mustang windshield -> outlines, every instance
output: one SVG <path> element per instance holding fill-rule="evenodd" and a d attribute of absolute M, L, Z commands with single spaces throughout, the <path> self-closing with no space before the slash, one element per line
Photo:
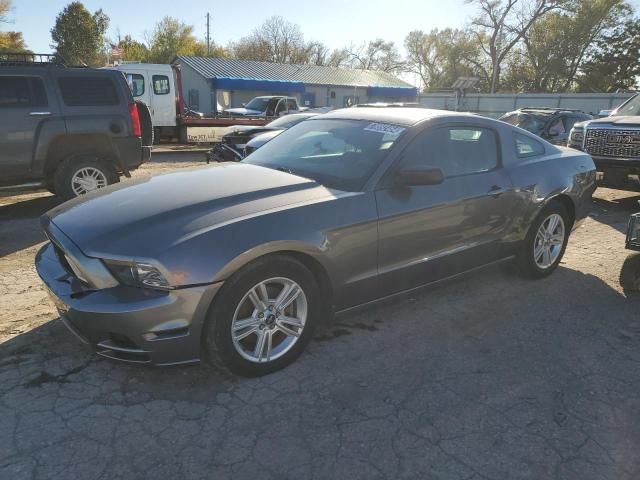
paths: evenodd
<path fill-rule="evenodd" d="M 284 132 L 247 157 L 243 162 L 285 171 L 311 179 L 327 187 L 347 191 L 360 191 L 383 159 L 406 128 L 396 125 L 367 121 L 328 119 L 313 119 L 301 123 Z"/>

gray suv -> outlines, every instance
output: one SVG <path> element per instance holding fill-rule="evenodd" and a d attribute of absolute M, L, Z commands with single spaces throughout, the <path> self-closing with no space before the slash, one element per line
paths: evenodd
<path fill-rule="evenodd" d="M 150 158 L 152 139 L 151 117 L 146 106 L 134 101 L 125 78 L 120 71 L 66 67 L 47 57 L 41 62 L 41 56 L 14 56 L 0 53 L 0 187 L 23 185 L 42 186 L 66 200 L 119 181 L 121 175 L 129 176 L 129 172 Z"/>

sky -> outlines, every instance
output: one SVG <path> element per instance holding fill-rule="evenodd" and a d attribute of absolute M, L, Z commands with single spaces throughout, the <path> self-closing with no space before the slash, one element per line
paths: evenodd
<path fill-rule="evenodd" d="M 130 0 L 83 0 L 84 4 L 91 13 L 101 7 L 111 19 L 108 37 L 113 38 L 127 34 L 142 42 L 152 30 L 155 23 L 165 16 L 172 16 L 194 26 L 196 36 L 204 39 L 206 31 L 206 12 L 211 14 L 212 39 L 217 43 L 224 45 L 245 35 L 269 17 L 279 15 L 300 25 L 306 40 L 319 40 L 334 49 L 352 44 L 358 45 L 378 37 L 393 41 L 401 47 L 408 32 L 416 29 L 429 30 L 433 28 L 463 27 L 470 17 L 469 6 L 462 0 L 398 0 L 392 1 L 368 0 L 328 0 L 306 1 L 284 0 L 233 0 L 229 1 L 173 0 L 134 1 Z M 2 26 L 3 30 L 22 31 L 28 48 L 36 53 L 47 53 L 51 51 L 50 31 L 57 15 L 71 0 L 13 0 L 12 24 Z"/>

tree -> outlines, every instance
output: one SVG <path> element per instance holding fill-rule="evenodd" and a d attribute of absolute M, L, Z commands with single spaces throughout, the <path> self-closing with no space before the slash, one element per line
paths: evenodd
<path fill-rule="evenodd" d="M 195 37 L 193 33 L 193 26 L 185 24 L 177 19 L 170 17 L 164 17 L 161 21 L 157 23 L 148 42 L 148 50 L 149 52 L 147 60 L 152 63 L 170 63 L 176 55 L 203 56 L 206 52 L 206 45 Z"/>
<path fill-rule="evenodd" d="M 384 40 L 379 38 L 357 47 L 351 47 L 347 50 L 351 58 L 351 64 L 352 68 L 372 70 L 377 70 L 395 73 L 404 70 L 405 66 L 404 62 L 394 42 Z"/>
<path fill-rule="evenodd" d="M 637 88 L 638 80 L 640 73 L 640 19 L 632 19 L 620 25 L 611 33 L 602 37 L 597 44 L 597 52 L 585 63 L 578 81 L 582 89 L 588 91 L 615 91 L 619 89 L 625 90 Z"/>
<path fill-rule="evenodd" d="M 105 35 L 109 22 L 109 17 L 101 10 L 96 11 L 93 15 L 87 10 L 81 2 L 72 2 L 57 16 L 55 25 L 51 32 L 52 39 L 54 43 L 52 46 L 61 57 L 71 64 L 84 63 L 91 66 L 100 66 L 104 64 Z"/>
<path fill-rule="evenodd" d="M 448 28 L 443 30 L 434 29 L 427 33 L 419 30 L 410 32 L 405 39 L 405 47 L 407 52 L 406 63 L 406 71 L 419 75 L 425 90 L 432 90 L 442 88 L 449 88 L 460 76 L 483 76 L 471 59 L 478 63 L 480 53 L 479 46 L 466 31 Z"/>
<path fill-rule="evenodd" d="M 123 50 L 122 56 L 122 60 L 146 62 L 148 58 L 149 51 L 146 45 L 133 39 L 130 35 L 126 35 L 117 43 L 117 47 Z"/>
<path fill-rule="evenodd" d="M 253 30 L 251 34 L 242 38 L 232 46 L 234 56 L 239 59 L 264 61 L 278 63 L 307 63 L 309 57 L 308 47 L 305 43 L 303 34 L 299 26 L 279 16 L 273 16 L 265 21 L 262 25 Z"/>
<path fill-rule="evenodd" d="M 8 52 L 25 53 L 30 51 L 27 48 L 23 37 L 21 32 L 10 31 L 8 32 L 0 32 L 0 52 Z"/>
<path fill-rule="evenodd" d="M 501 69 L 505 60 L 512 51 L 527 34 L 532 26 L 547 13 L 560 8 L 566 4 L 568 0 L 466 0 L 466 3 L 473 4 L 479 8 L 480 12 L 472 21 L 472 29 L 483 52 L 488 58 L 490 66 L 490 92 L 495 93 L 499 86 Z"/>
<path fill-rule="evenodd" d="M 619 25 L 624 17 L 629 15 L 631 8 L 622 0 L 592 0 L 588 2 L 574 0 L 566 5 L 565 10 L 560 12 L 551 12 L 532 26 L 528 34 L 523 37 L 521 46 L 514 49 L 514 54 L 508 58 L 504 86 L 513 90 L 537 92 L 563 92 L 575 87 L 576 76 L 584 62 L 591 54 L 600 38 L 614 26 Z"/>

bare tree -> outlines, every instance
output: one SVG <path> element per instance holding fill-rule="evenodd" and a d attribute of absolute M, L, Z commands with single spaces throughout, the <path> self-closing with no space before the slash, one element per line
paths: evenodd
<path fill-rule="evenodd" d="M 268 19 L 248 36 L 242 38 L 232 46 L 236 57 L 242 59 L 258 60 L 279 63 L 307 63 L 303 61 L 307 51 L 303 33 L 299 26 L 286 20 L 282 17 L 275 16 Z"/>
<path fill-rule="evenodd" d="M 480 49 L 475 39 L 466 32 L 462 30 L 446 28 L 442 30 L 434 29 L 429 32 L 418 30 L 410 32 L 405 39 L 405 47 L 407 52 L 406 63 L 406 71 L 417 74 L 420 78 L 425 89 L 449 88 L 459 76 L 484 76 L 483 69 L 478 68 Z"/>
<path fill-rule="evenodd" d="M 9 19 L 8 16 L 12 8 L 11 1 L 12 0 L 0 0 L 0 23 L 9 23 Z"/>
<path fill-rule="evenodd" d="M 350 56 L 348 51 L 345 47 L 340 49 L 334 49 L 331 54 L 328 58 L 325 65 L 328 66 L 337 68 L 342 67 L 348 66 Z"/>
<path fill-rule="evenodd" d="M 489 57 L 491 74 L 490 83 L 490 93 L 495 93 L 499 86 L 501 66 L 514 47 L 520 42 L 537 20 L 541 18 L 550 11 L 562 8 L 569 0 L 466 0 L 466 3 L 476 5 L 481 12 L 472 20 L 472 28 L 483 51 Z"/>
<path fill-rule="evenodd" d="M 404 62 L 394 42 L 388 41 L 379 38 L 357 47 L 352 46 L 348 49 L 348 53 L 351 59 L 351 66 L 354 68 L 370 70 L 376 70 L 395 73 L 404 70 Z"/>

